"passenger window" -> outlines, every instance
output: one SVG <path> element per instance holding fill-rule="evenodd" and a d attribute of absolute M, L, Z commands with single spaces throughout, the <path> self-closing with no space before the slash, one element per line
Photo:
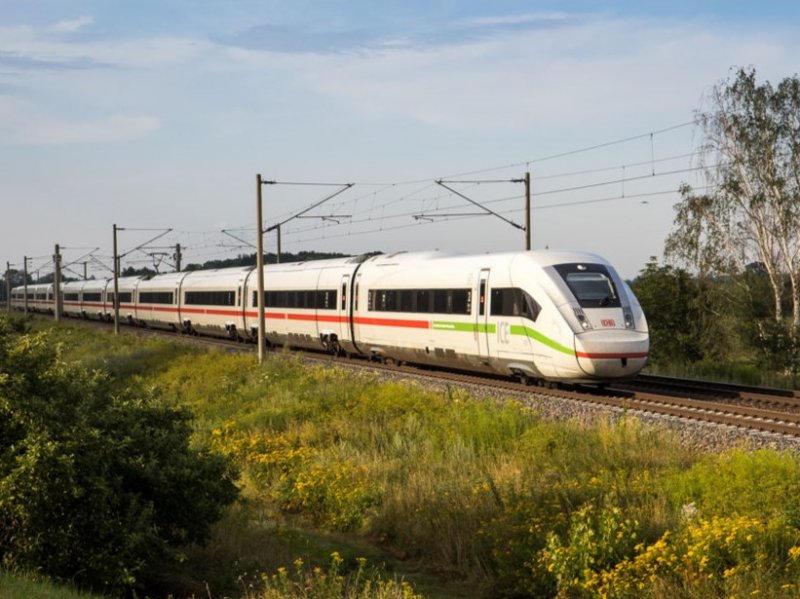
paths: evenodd
<path fill-rule="evenodd" d="M 518 288 L 494 288 L 491 292 L 491 299 L 490 314 L 494 316 L 521 316 L 535 322 L 541 310 L 541 306 L 526 292 Z"/>

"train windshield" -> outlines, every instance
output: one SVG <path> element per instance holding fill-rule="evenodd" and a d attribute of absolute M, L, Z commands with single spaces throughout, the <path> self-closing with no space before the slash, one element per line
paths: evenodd
<path fill-rule="evenodd" d="M 600 264 L 587 264 L 575 263 L 557 265 L 553 268 L 558 272 L 574 295 L 581 307 L 586 308 L 601 308 L 620 307 L 620 299 L 615 285 L 605 266 Z"/>

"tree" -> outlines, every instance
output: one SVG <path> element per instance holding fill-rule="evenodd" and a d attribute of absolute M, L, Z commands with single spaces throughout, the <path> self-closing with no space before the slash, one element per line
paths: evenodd
<path fill-rule="evenodd" d="M 122 270 L 120 274 L 121 277 L 143 276 L 148 278 L 153 276 L 157 274 L 155 270 L 147 267 L 136 268 L 129 266 Z"/>
<path fill-rule="evenodd" d="M 698 270 L 701 276 L 710 273 L 742 273 L 750 262 L 762 264 L 771 285 L 774 321 L 781 323 L 784 315 L 783 306 L 784 280 L 788 277 L 792 322 L 795 327 L 800 324 L 800 79 L 796 76 L 784 79 L 775 89 L 769 82 L 758 85 L 755 70 L 739 69 L 734 76 L 716 86 L 710 96 L 707 108 L 698 112 L 697 119 L 705 137 L 702 161 L 710 192 L 697 195 L 688 184 L 681 187 L 682 200 L 677 206 L 675 228 L 668 238 L 666 248 L 667 256 Z"/>
<path fill-rule="evenodd" d="M 692 362 L 703 358 L 703 338 L 702 315 L 699 309 L 700 289 L 696 281 L 691 278 L 687 272 L 668 265 L 659 266 L 655 258 L 651 257 L 650 261 L 633 282 L 631 286 L 646 315 L 651 339 L 651 360 L 656 363 Z"/>
<path fill-rule="evenodd" d="M 226 457 L 190 447 L 191 415 L 186 409 L 164 406 L 147 393 L 133 389 L 120 391 L 105 374 L 63 362 L 46 333 L 22 334 L 11 326 L 8 318 L 0 317 L 0 566 L 34 571 L 104 593 L 133 589 L 163 561 L 175 556 L 182 545 L 207 540 L 212 525 L 237 495 L 234 470 Z"/>

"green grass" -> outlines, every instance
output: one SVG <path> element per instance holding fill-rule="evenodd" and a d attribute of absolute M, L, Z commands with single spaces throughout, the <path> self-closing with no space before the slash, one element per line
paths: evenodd
<path fill-rule="evenodd" d="M 16 574 L 0 571 L 0 599 L 90 599 L 97 596 L 83 593 L 67 588 L 54 585 L 46 581 L 38 580 L 34 577 L 22 574 Z"/>
<path fill-rule="evenodd" d="M 66 356 L 92 366 L 111 367 L 118 384 L 135 385 L 167 402 L 189 405 L 195 415 L 195 442 L 232 456 L 242 469 L 243 501 L 218 524 L 208 546 L 187 548 L 185 562 L 164 569 L 163 583 L 179 595 L 204 595 L 294 597 L 296 589 L 263 588 L 263 582 L 282 571 L 294 576 L 296 559 L 303 561 L 302 580 L 316 581 L 317 571 L 330 573 L 332 552 L 342 555 L 335 573 L 344 585 L 358 574 L 365 558 L 379 580 L 411 582 L 415 591 L 427 597 L 594 597 L 709 597 L 748 596 L 795 597 L 800 590 L 800 511 L 794 506 L 800 487 L 800 461 L 796 455 L 768 451 L 694 455 L 667 434 L 628 418 L 616 423 L 600 419 L 593 424 L 543 422 L 538 413 L 517 403 L 475 399 L 459 389 L 434 390 L 412 383 L 387 383 L 356 370 L 305 364 L 293 355 L 270 356 L 262 367 L 252 357 L 191 350 L 166 342 L 95 336 L 62 326 L 55 334 Z"/>

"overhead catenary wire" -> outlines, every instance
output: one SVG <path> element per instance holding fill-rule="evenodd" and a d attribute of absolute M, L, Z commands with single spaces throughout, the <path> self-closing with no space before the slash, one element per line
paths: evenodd
<path fill-rule="evenodd" d="M 555 173 L 537 172 L 534 177 L 536 184 L 532 195 L 536 198 L 640 181 L 696 172 L 708 166 L 657 171 L 658 166 L 678 160 L 690 159 L 704 152 L 696 151 L 662 157 L 656 156 L 656 140 L 663 134 L 694 125 L 694 120 L 640 134 L 620 138 L 567 151 L 543 155 L 525 160 L 484 168 L 464 171 L 442 177 L 427 177 L 389 182 L 356 182 L 359 187 L 368 187 L 360 194 L 348 194 L 348 198 L 339 198 L 330 202 L 331 214 L 352 214 L 348 222 L 338 223 L 322 218 L 319 223 L 299 225 L 286 228 L 285 237 L 293 243 L 312 242 L 321 239 L 331 240 L 338 238 L 420 226 L 427 223 L 413 221 L 413 215 L 421 213 L 454 211 L 454 218 L 477 218 L 477 216 L 458 216 L 458 204 L 452 195 L 425 193 L 436 186 L 436 179 L 468 178 L 477 175 L 531 166 L 646 139 L 648 160 L 623 161 L 619 164 L 585 169 L 569 169 Z M 189 235 L 195 243 L 187 262 L 208 256 L 233 254 L 251 249 L 247 237 L 255 234 L 255 227 L 226 227 L 226 231 L 242 233 L 243 239 L 237 239 L 242 245 L 225 244 L 220 238 L 220 231 L 190 231 L 172 230 L 164 232 L 182 240 Z M 626 175 L 547 189 L 543 184 L 561 178 L 584 177 L 621 169 Z M 620 197 L 602 197 L 533 205 L 532 210 L 553 209 L 615 200 Z M 503 215 L 519 213 L 521 208 L 502 207 L 502 202 L 517 201 L 521 196 L 513 195 L 500 198 L 482 199 L 481 203 L 501 206 L 496 212 Z M 632 194 L 636 189 L 631 189 L 624 195 L 629 198 L 638 198 L 676 193 L 678 189 Z M 286 185 L 296 186 L 317 185 L 343 185 L 338 183 L 280 181 Z M 90 266 L 100 269 L 109 268 L 93 255 Z M 125 231 L 163 231 L 163 228 L 138 228 L 124 227 Z M 648 167 L 647 174 L 628 174 L 633 171 Z M 287 211 L 286 216 L 295 215 L 297 211 Z M 413 222 L 403 223 L 398 221 L 405 218 Z M 136 247 L 122 256 L 135 252 Z M 442 216 L 437 222 L 446 221 Z M 285 217 L 272 222 L 281 222 Z"/>
<path fill-rule="evenodd" d="M 670 171 L 656 172 L 655 175 L 650 174 L 604 180 L 585 184 L 538 191 L 532 195 L 537 198 L 563 193 L 579 191 L 620 184 L 626 182 L 632 182 L 644 180 L 653 180 L 662 177 L 691 173 L 700 170 L 705 167 L 689 167 L 681 169 L 675 169 Z M 386 215 L 384 211 L 379 218 L 371 217 L 359 219 L 352 219 L 352 224 L 357 224 L 390 218 L 405 217 L 412 217 L 422 212 L 419 209 Z M 318 225 L 317 225 L 292 229 L 286 232 L 287 238 L 298 232 L 314 231 L 330 225 Z M 521 194 L 505 197 L 499 200 L 485 200 L 482 204 L 493 204 L 498 202 L 521 198 Z M 390 203 L 380 205 L 385 209 Z M 670 193 L 675 193 L 678 189 L 673 189 Z"/>
<path fill-rule="evenodd" d="M 614 201 L 639 199 L 659 196 L 674 195 L 677 191 L 671 189 L 652 192 L 611 196 L 593 199 L 547 205 L 542 205 L 531 207 L 535 211 L 589 204 L 605 203 Z M 304 237 L 295 243 L 305 243 L 327 239 L 332 239 L 373 234 L 380 230 L 374 229 L 315 237 Z M 427 225 L 431 223 L 421 222 L 425 219 L 419 219 L 414 222 L 390 226 L 383 226 L 380 231 L 392 231 Z M 440 218 L 437 222 L 445 222 L 459 220 L 465 220 L 486 216 L 480 212 L 469 215 L 449 216 L 453 218 Z M 522 207 L 500 212 L 506 215 L 523 213 Z M 712 186 L 702 186 L 695 189 L 701 191 L 709 188 Z M 295 232 L 287 233 L 287 237 L 291 237 Z"/>

